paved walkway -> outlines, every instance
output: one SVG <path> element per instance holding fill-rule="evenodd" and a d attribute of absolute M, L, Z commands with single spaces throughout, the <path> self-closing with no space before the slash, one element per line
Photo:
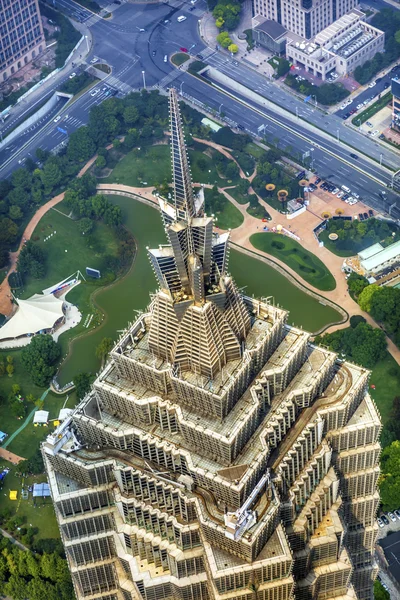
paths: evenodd
<path fill-rule="evenodd" d="M 20 549 L 25 551 L 30 552 L 30 550 L 20 542 L 13 537 L 6 531 L 4 529 L 0 528 L 0 532 L 3 536 L 7 538 Z"/>

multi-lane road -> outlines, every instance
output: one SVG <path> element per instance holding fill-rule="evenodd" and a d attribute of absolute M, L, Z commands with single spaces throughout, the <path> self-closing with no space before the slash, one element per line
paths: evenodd
<path fill-rule="evenodd" d="M 132 4 L 112 5 L 113 19 L 103 19 L 91 13 L 71 0 L 56 0 L 56 6 L 88 26 L 93 42 L 87 62 L 94 56 L 112 66 L 112 74 L 95 87 L 100 91 L 93 97 L 90 90 L 62 112 L 62 119 L 54 124 L 54 116 L 17 140 L 13 149 L 8 151 L 7 159 L 0 154 L 3 164 L 0 168 L 0 177 L 8 176 L 30 152 L 32 156 L 37 148 L 52 150 L 64 141 L 66 136 L 58 130 L 58 125 L 69 134 L 87 121 L 91 107 L 107 97 L 103 87 L 108 84 L 125 94 L 134 89 L 157 86 L 166 89 L 172 85 L 196 103 L 203 103 L 217 111 L 222 111 L 229 122 L 240 124 L 251 134 L 258 135 L 261 127 L 267 137 L 279 138 L 283 147 L 289 145 L 300 154 L 309 152 L 315 168 L 320 175 L 337 183 L 351 182 L 351 187 L 373 207 L 386 209 L 399 198 L 385 186 L 391 182 L 391 174 L 384 164 L 394 168 L 399 165 L 399 156 L 389 149 L 345 126 L 339 116 L 326 114 L 283 91 L 254 71 L 222 54 L 206 48 L 199 35 L 199 20 L 205 9 L 205 0 L 198 0 L 194 9 L 189 1 L 171 0 L 169 4 Z M 271 102 L 267 107 L 241 97 L 234 89 L 218 89 L 175 68 L 169 61 L 163 60 L 182 47 L 188 48 L 192 54 L 204 54 L 204 61 L 225 74 L 249 87 Z M 384 189 L 387 193 L 387 200 L 385 204 L 379 194 Z M 182 23 L 176 21 L 179 14 L 188 17 Z M 356 147 L 358 160 L 351 159 Z M 332 134 L 331 138 L 321 134 L 321 130 Z M 311 130 L 305 121 L 313 123 L 315 128 Z M 395 206 L 391 213 L 400 216 Z M 275 110 L 277 103 L 285 112 Z M 370 162 L 369 156 L 375 158 L 378 162 Z M 382 166 L 378 165 L 382 154 Z"/>

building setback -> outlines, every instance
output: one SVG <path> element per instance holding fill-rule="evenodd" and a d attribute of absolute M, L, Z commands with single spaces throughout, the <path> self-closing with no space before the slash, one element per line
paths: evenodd
<path fill-rule="evenodd" d="M 45 49 L 45 41 L 39 9 L 38 0 L 0 0 L 0 83 L 4 82 L 25 65 L 29 63 Z"/>
<path fill-rule="evenodd" d="M 91 391 L 71 415 L 44 442 L 42 449 L 59 526 L 78 599 L 106 600 L 373 600 L 372 585 L 378 571 L 372 555 L 377 534 L 380 417 L 368 391 L 369 371 L 339 360 L 335 354 L 312 344 L 308 333 L 287 324 L 287 312 L 274 306 L 268 299 L 257 300 L 241 295 L 228 271 L 228 235 L 213 232 L 213 219 L 204 215 L 202 194 L 194 196 L 176 92 L 170 91 L 171 150 L 173 169 L 174 205 L 159 201 L 169 244 L 148 252 L 159 286 L 143 314 L 121 335 Z"/>

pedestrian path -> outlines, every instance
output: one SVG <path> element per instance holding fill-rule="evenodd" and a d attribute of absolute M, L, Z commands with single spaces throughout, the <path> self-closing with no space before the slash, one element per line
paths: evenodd
<path fill-rule="evenodd" d="M 9 445 L 19 434 L 29 423 L 33 417 L 34 413 L 38 410 L 36 406 L 35 406 L 20 427 L 12 434 L 9 437 L 3 445 L 2 448 L 7 448 Z M 42 395 L 40 399 L 41 399 L 43 402 L 47 395 L 50 390 L 50 388 L 48 388 Z"/>

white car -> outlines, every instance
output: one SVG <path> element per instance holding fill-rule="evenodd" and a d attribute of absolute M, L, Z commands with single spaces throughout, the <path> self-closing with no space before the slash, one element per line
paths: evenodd
<path fill-rule="evenodd" d="M 99 91 L 100 90 L 96 89 L 91 92 L 91 96 L 93 97 L 97 95 Z"/>
<path fill-rule="evenodd" d="M 373 82 L 371 82 L 368 87 L 371 88 L 375 87 L 376 83 L 375 81 Z"/>
<path fill-rule="evenodd" d="M 60 121 L 61 117 L 59 114 L 54 120 L 54 123 L 56 123 Z"/>
<path fill-rule="evenodd" d="M 358 201 L 359 197 L 359 194 L 355 193 L 353 193 L 353 197 L 357 199 Z"/>
<path fill-rule="evenodd" d="M 375 137 L 377 135 L 380 133 L 379 130 L 375 130 L 371 132 L 371 136 Z"/>
<path fill-rule="evenodd" d="M 390 519 L 392 522 L 396 522 L 397 520 L 396 516 L 391 512 L 388 512 L 388 515 Z"/>
<path fill-rule="evenodd" d="M 360 110 L 363 106 L 363 104 L 358 104 L 357 106 L 357 110 Z"/>
<path fill-rule="evenodd" d="M 384 525 L 383 521 L 379 518 L 377 518 L 377 522 L 379 527 L 382 528 L 384 527 Z"/>
<path fill-rule="evenodd" d="M 333 195 L 335 195 L 340 192 L 339 188 L 335 188 L 332 192 Z"/>
<path fill-rule="evenodd" d="M 69 79 L 74 79 L 72 78 L 76 77 L 76 73 L 74 72 L 69 75 Z"/>
<path fill-rule="evenodd" d="M 373 126 L 373 124 L 371 122 L 367 121 L 366 124 L 368 127 L 372 128 Z"/>
<path fill-rule="evenodd" d="M 98 62 L 99 59 L 97 57 L 93 57 L 95 58 L 91 59 L 90 63 L 92 64 L 96 64 L 94 63 Z"/>
<path fill-rule="evenodd" d="M 340 191 L 337 195 L 337 196 L 340 200 L 344 195 L 344 192 L 342 191 Z"/>

